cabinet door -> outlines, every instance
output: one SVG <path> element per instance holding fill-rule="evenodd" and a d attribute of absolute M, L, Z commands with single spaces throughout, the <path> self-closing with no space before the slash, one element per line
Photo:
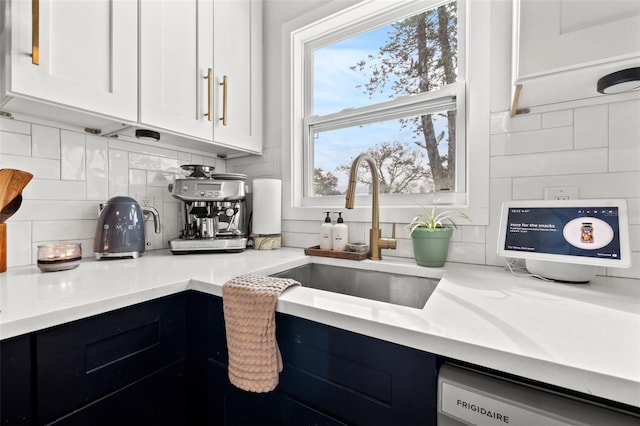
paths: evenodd
<path fill-rule="evenodd" d="M 517 80 L 588 66 L 640 57 L 640 3 L 636 1 L 603 2 L 588 0 L 551 0 L 542 2 L 537 0 L 519 0 L 516 5 Z"/>
<path fill-rule="evenodd" d="M 51 423 L 57 426 L 124 426 L 128 425 L 135 426 L 175 426 L 188 424 L 186 420 L 187 413 L 186 406 L 186 362 L 181 360 L 112 394 Z"/>
<path fill-rule="evenodd" d="M 206 115 L 213 106 L 209 104 L 208 91 L 210 86 L 213 91 L 213 79 L 205 79 L 213 65 L 213 0 L 145 0 L 140 3 L 140 118 L 141 123 L 173 132 L 210 141 L 213 136 L 213 115 L 210 120 Z"/>
<path fill-rule="evenodd" d="M 137 2 L 133 0 L 108 0 L 74 1 L 40 0 L 36 2 L 19 0 L 11 2 L 11 71 L 8 91 L 12 94 L 131 121 L 137 120 Z M 39 52 L 39 63 L 33 64 L 37 57 Z M 32 4 L 39 5 L 36 9 L 32 9 Z"/>
<path fill-rule="evenodd" d="M 198 424 L 255 425 L 316 425 L 335 426 L 343 424 L 364 425 L 435 425 L 436 395 L 436 359 L 435 355 L 284 314 L 276 314 L 277 339 L 284 363 L 279 384 L 273 392 L 257 394 L 236 389 L 228 379 L 222 298 L 200 294 L 193 297 L 189 304 L 191 337 L 207 335 L 207 339 L 190 340 L 190 355 L 194 370 L 200 372 L 191 376 L 189 387 L 196 395 L 190 395 L 193 410 L 200 415 Z"/>
<path fill-rule="evenodd" d="M 516 113 L 516 109 L 603 96 L 596 91 L 596 82 L 600 77 L 622 69 L 640 66 L 640 2 L 631 1 L 551 0 L 547 1 L 529 0 L 515 0 L 514 5 L 514 36 L 512 76 L 514 87 L 512 113 Z"/>
<path fill-rule="evenodd" d="M 31 390 L 32 377 L 31 370 L 31 344 L 30 335 L 25 335 L 0 342 L 0 425 L 32 425 Z"/>
<path fill-rule="evenodd" d="M 180 294 L 158 299 L 45 330 L 36 333 L 37 399 L 39 422 L 48 422 L 133 383 L 176 360 L 186 356 L 186 295 Z"/>
<path fill-rule="evenodd" d="M 214 141 L 250 152 L 261 153 L 262 143 L 262 2 L 258 0 L 217 0 L 214 4 L 214 62 L 216 101 L 216 114 L 214 118 Z"/>
<path fill-rule="evenodd" d="M 284 367 L 277 390 L 292 396 L 327 417 L 339 420 L 347 424 L 366 425 L 435 425 L 436 394 L 436 357 L 428 353 L 284 314 L 277 314 L 277 339 L 282 355 Z M 298 410 L 293 413 L 301 419 L 313 419 L 312 413 L 305 410 Z"/>

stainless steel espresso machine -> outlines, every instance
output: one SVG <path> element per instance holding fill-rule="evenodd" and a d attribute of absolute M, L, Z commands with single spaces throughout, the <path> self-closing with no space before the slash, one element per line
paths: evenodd
<path fill-rule="evenodd" d="M 214 167 L 201 165 L 183 165 L 183 169 L 190 172 L 189 176 L 175 180 L 173 184 L 169 184 L 169 191 L 174 197 L 183 201 L 184 211 L 184 227 L 180 232 L 180 236 L 169 241 L 169 248 L 173 254 L 202 253 L 220 251 L 239 252 L 245 250 L 247 243 L 246 206 L 245 182 L 248 176 L 242 174 L 226 173 L 212 174 Z"/>

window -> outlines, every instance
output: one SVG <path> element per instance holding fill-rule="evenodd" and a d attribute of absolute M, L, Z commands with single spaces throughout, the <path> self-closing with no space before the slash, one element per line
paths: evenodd
<path fill-rule="evenodd" d="M 284 216 L 288 219 L 309 219 L 323 209 L 343 207 L 350 162 L 361 152 L 370 152 L 376 161 L 381 179 L 381 219 L 385 220 L 385 210 L 394 214 L 393 221 L 403 222 L 404 216 L 395 216 L 400 207 L 411 207 L 414 216 L 416 206 L 436 203 L 456 205 L 482 223 L 488 220 L 489 98 L 488 94 L 489 18 L 491 9 L 482 2 L 418 0 L 396 1 L 365 0 L 349 7 L 332 2 L 284 26 L 285 54 L 290 66 L 283 70 L 285 104 L 283 109 L 285 141 L 283 151 Z M 367 164 L 362 164 L 356 192 L 364 197 L 369 193 Z M 470 91 L 467 65 L 471 55 L 476 62 L 472 70 L 476 81 L 485 80 Z M 480 25 L 473 27 L 478 34 L 473 40 L 468 27 L 470 9 L 474 9 Z M 349 220 L 366 221 L 366 215 L 350 212 Z M 477 131 L 471 146 L 466 138 L 472 127 Z M 370 211 L 370 203 L 356 200 L 356 209 L 360 206 Z M 467 161 L 472 155 L 482 159 L 472 166 Z M 473 43 L 476 53 L 470 55 L 468 49 Z M 479 189 L 475 196 L 470 195 L 473 187 Z M 466 104 L 473 91 L 473 103 Z M 466 114 L 473 109 L 473 117 Z"/>
<path fill-rule="evenodd" d="M 344 30 L 324 36 L 305 45 L 305 66 L 310 68 L 304 85 L 308 92 L 304 115 L 305 148 L 312 170 L 306 170 L 305 196 L 312 197 L 345 194 L 351 162 L 360 153 L 367 152 L 375 159 L 379 170 L 381 193 L 426 193 L 439 191 L 454 192 L 459 188 L 464 189 L 464 167 L 455 170 L 457 151 L 464 151 L 464 138 L 456 139 L 458 98 L 462 104 L 465 92 L 457 93 L 464 84 L 458 78 L 457 2 L 453 0 L 438 6 L 431 5 L 409 16 L 363 32 L 358 27 L 351 33 Z M 370 175 L 364 166 L 359 172 L 360 192 L 367 193 Z"/>

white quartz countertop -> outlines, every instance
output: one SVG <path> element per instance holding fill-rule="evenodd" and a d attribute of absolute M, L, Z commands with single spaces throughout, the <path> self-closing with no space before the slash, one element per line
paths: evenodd
<path fill-rule="evenodd" d="M 634 406 L 640 408 L 640 280 L 600 277 L 586 285 L 561 284 L 514 276 L 502 268 L 448 263 L 444 268 L 423 268 L 408 260 L 354 261 L 305 256 L 302 249 L 285 248 L 271 251 L 248 250 L 243 253 L 223 254 L 172 255 L 167 251 L 150 252 L 137 259 L 103 260 L 84 259 L 77 269 L 42 274 L 36 266 L 10 268 L 0 276 L 0 338 L 4 339 L 189 289 L 221 296 L 222 286 L 228 279 L 243 273 L 270 274 L 311 262 L 442 278 L 425 307 L 421 310 L 302 287 L 289 288 L 280 298 L 277 307 L 278 311 L 445 356 Z"/>

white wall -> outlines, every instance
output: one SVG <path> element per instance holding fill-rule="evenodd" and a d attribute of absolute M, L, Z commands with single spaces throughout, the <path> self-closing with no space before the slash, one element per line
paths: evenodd
<path fill-rule="evenodd" d="M 640 278 L 640 119 L 640 98 L 610 103 L 603 97 L 593 102 L 576 102 L 535 109 L 530 113 L 511 119 L 507 112 L 510 107 L 510 31 L 511 7 L 509 1 L 499 0 L 492 3 L 491 38 L 491 81 L 486 83 L 491 85 L 490 226 L 460 226 L 454 233 L 450 249 L 449 261 L 482 264 L 499 265 L 502 261 L 495 255 L 500 204 L 504 201 L 514 199 L 542 199 L 544 187 L 577 186 L 580 198 L 625 198 L 629 202 L 633 269 L 629 270 L 611 268 L 600 273 Z M 282 108 L 282 24 L 326 3 L 322 1 L 309 2 L 274 0 L 265 0 L 265 63 L 265 156 L 227 160 L 227 171 L 246 173 L 253 177 L 281 177 L 281 148 L 286 141 L 282 140 L 281 112 Z M 305 247 L 317 244 L 320 217 L 305 221 L 284 220 L 283 225 L 283 241 L 286 246 Z M 398 224 L 399 240 L 397 250 L 383 250 L 383 256 L 413 257 L 411 242 L 404 226 Z M 365 241 L 369 223 L 351 223 L 350 228 L 351 241 Z M 383 224 L 383 235 L 390 235 L 390 224 Z M 468 138 L 473 144 L 473 134 Z"/>
<path fill-rule="evenodd" d="M 225 172 L 225 161 L 207 156 L 203 153 L 181 151 L 89 135 L 81 129 L 33 119 L 15 119 L 0 118 L 0 168 L 13 168 L 28 171 L 35 176 L 24 190 L 22 206 L 16 214 L 7 221 L 7 265 L 11 267 L 36 263 L 37 245 L 45 242 L 62 241 L 73 241 L 82 243 L 83 257 L 93 256 L 93 240 L 99 212 L 99 204 L 116 195 L 127 195 L 136 199 L 141 205 L 146 201 L 159 211 L 162 227 L 161 234 L 154 234 L 152 220 L 146 224 L 147 250 L 167 248 L 167 241 L 178 235 L 178 230 L 182 225 L 179 213 L 182 204 L 168 193 L 168 184 L 181 174 L 180 164 L 201 164 L 214 165 L 217 172 Z"/>

